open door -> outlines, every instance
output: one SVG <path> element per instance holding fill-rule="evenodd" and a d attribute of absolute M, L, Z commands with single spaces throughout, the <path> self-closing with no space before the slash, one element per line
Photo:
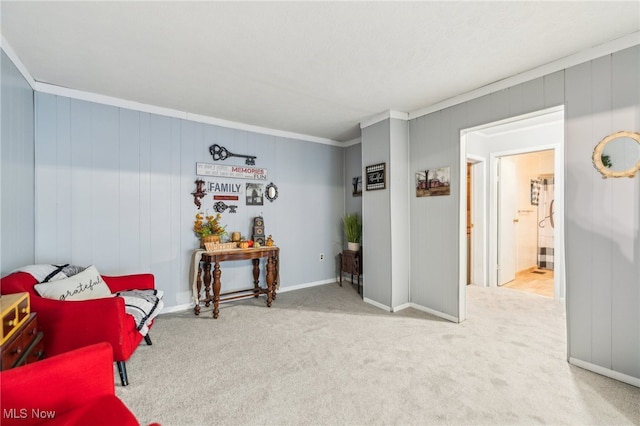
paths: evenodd
<path fill-rule="evenodd" d="M 498 160 L 498 204 L 497 208 L 498 216 L 498 247 L 497 284 L 500 286 L 514 280 L 516 271 L 516 228 L 518 220 L 517 213 L 516 172 L 516 168 L 515 161 L 509 157 L 500 157 Z"/>
<path fill-rule="evenodd" d="M 466 189 L 467 193 L 466 221 L 467 237 L 467 285 L 471 284 L 473 263 L 472 262 L 472 229 L 473 227 L 472 216 L 472 164 L 473 163 L 467 162 L 467 185 Z"/>

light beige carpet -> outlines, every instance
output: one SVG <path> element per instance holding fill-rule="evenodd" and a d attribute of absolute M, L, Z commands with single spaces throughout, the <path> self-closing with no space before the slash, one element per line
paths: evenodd
<path fill-rule="evenodd" d="M 566 361 L 566 335 L 563 305 L 548 298 L 507 289 L 468 288 L 468 321 L 457 325 L 413 309 L 390 314 L 363 302 L 353 287 L 332 284 L 279 294 L 271 309 L 266 307 L 264 298 L 236 301 L 222 306 L 219 319 L 214 320 L 208 307 L 197 317 L 190 311 L 159 316 L 152 331 L 153 346 L 141 345 L 128 364 L 129 387 L 116 386 L 116 392 L 144 424 L 155 421 L 165 425 L 307 425 L 545 424 L 606 425 L 640 424 L 640 389 L 570 365 Z"/>

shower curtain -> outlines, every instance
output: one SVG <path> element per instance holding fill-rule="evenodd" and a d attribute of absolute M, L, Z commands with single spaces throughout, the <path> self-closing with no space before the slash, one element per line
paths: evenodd
<path fill-rule="evenodd" d="M 540 177 L 538 180 L 538 192 L 537 196 L 538 206 L 538 245 L 537 266 L 542 269 L 554 270 L 554 228 L 555 224 L 554 209 L 554 179 L 552 175 L 551 177 Z"/>

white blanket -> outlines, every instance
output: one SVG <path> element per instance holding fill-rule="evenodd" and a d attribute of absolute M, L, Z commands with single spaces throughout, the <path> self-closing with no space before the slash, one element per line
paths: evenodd
<path fill-rule="evenodd" d="M 125 301 L 125 308 L 126 312 L 134 317 L 138 331 L 144 336 L 148 333 L 150 324 L 164 306 L 162 300 L 163 292 L 160 290 L 131 290 L 114 293 L 117 296 L 122 297 Z"/>

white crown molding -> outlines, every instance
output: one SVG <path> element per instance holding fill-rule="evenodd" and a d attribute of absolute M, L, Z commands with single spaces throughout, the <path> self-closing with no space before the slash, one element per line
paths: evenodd
<path fill-rule="evenodd" d="M 361 137 L 360 137 L 344 142 L 341 146 L 346 147 L 344 148 L 348 147 L 362 143 L 361 142 Z"/>
<path fill-rule="evenodd" d="M 23 63 L 19 58 L 13 49 L 4 37 L 5 36 L 0 36 L 0 47 L 5 53 L 13 63 L 31 87 L 31 88 L 35 90 L 36 81 L 33 78 L 26 67 Z"/>
<path fill-rule="evenodd" d="M 520 84 L 551 74 L 555 72 L 567 69 L 573 66 L 593 60 L 640 44 L 640 31 L 628 35 L 598 46 L 593 47 L 522 73 L 506 78 L 471 91 L 409 113 L 409 120 L 411 120 L 468 101 Z"/>
<path fill-rule="evenodd" d="M 36 82 L 34 90 L 39 92 L 63 96 L 86 101 L 160 115 L 229 128 L 279 137 L 287 138 L 343 147 L 342 143 L 334 140 L 280 130 L 267 128 L 223 119 L 190 113 L 173 109 L 160 107 L 94 93 L 72 89 L 40 82 Z"/>
<path fill-rule="evenodd" d="M 190 113 L 186 113 L 186 119 L 193 121 L 246 131 L 271 135 L 279 137 L 302 140 L 318 143 L 344 147 L 343 143 L 334 140 L 286 131 L 261 127 L 253 125 L 230 121 L 222 119 L 195 114 Z"/>
<path fill-rule="evenodd" d="M 393 110 L 389 110 L 375 115 L 367 119 L 363 120 L 360 124 L 360 128 L 363 129 L 372 125 L 388 119 L 396 119 L 405 120 L 405 121 L 410 119 L 408 113 Z"/>
<path fill-rule="evenodd" d="M 23 76 L 34 91 L 44 93 L 56 95 L 123 108 L 175 118 L 215 125 L 234 129 L 286 138 L 343 147 L 343 143 L 330 139 L 297 133 L 268 128 L 206 116 L 175 110 L 104 95 L 63 87 L 36 81 L 5 38 L 0 36 L 0 46 Z"/>

